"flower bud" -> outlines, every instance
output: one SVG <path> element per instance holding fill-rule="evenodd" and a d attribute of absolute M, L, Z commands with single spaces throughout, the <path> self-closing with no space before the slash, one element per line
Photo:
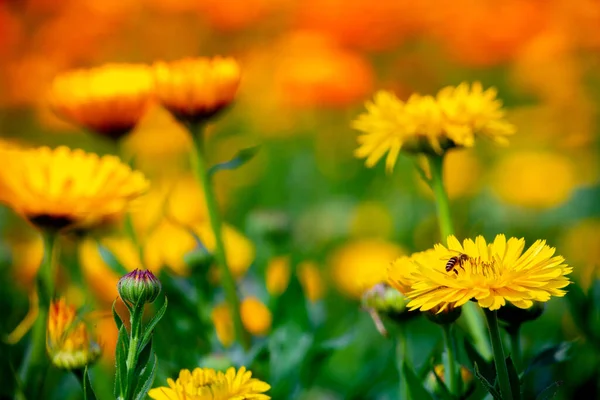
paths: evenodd
<path fill-rule="evenodd" d="M 370 312 L 380 332 L 385 336 L 386 334 L 385 329 L 380 324 L 382 323 L 376 318 L 381 314 L 396 322 L 401 322 L 406 321 L 420 314 L 420 313 L 409 311 L 406 305 L 408 301 L 403 294 L 386 283 L 380 283 L 375 285 L 363 294 L 362 299 L 362 306 Z"/>
<path fill-rule="evenodd" d="M 148 270 L 140 270 L 136 269 L 121 278 L 117 285 L 118 292 L 123 301 L 133 304 L 139 304 L 152 303 L 158 296 L 161 290 L 161 282 Z"/>
<path fill-rule="evenodd" d="M 544 303 L 540 302 L 534 302 L 530 308 L 524 309 L 515 306 L 509 303 L 499 309 L 497 313 L 499 320 L 502 321 L 502 325 L 510 334 L 510 331 L 518 330 L 521 324 L 534 320 L 541 316 L 544 310 Z"/>
<path fill-rule="evenodd" d="M 445 383 L 445 369 L 443 364 L 437 364 L 434 368 L 428 375 L 425 382 L 425 385 L 427 389 L 437 395 L 441 396 L 443 393 L 443 389 L 435 375 L 443 382 Z M 462 393 L 461 398 L 467 398 L 472 393 L 475 388 L 475 384 L 472 373 L 464 366 L 460 366 L 460 375 L 462 383 Z"/>

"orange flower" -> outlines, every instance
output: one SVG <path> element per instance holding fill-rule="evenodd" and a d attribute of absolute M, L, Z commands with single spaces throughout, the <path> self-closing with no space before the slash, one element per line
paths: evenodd
<path fill-rule="evenodd" d="M 240 82 L 241 72 L 239 64 L 232 58 L 216 57 L 212 58 L 187 58 L 169 63 L 163 62 L 157 62 L 154 66 L 155 85 L 156 95 L 159 101 L 178 119 L 185 122 L 195 122 L 204 121 L 212 117 L 231 103 L 234 99 Z"/>
<path fill-rule="evenodd" d="M 50 105 L 57 114 L 81 126 L 114 139 L 118 139 L 132 130 L 145 112 L 150 102 L 152 90 L 152 76 L 150 68 L 144 65 L 122 64 L 108 64 L 101 67 L 85 70 L 74 70 L 58 76 L 52 84 L 50 95 Z"/>

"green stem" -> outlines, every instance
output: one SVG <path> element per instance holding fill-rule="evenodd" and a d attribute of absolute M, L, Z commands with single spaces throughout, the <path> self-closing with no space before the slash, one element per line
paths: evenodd
<path fill-rule="evenodd" d="M 189 127 L 194 145 L 192 155 L 192 159 L 197 177 L 202 185 L 209 216 L 211 226 L 215 239 L 215 256 L 220 273 L 220 277 L 230 311 L 232 316 L 236 338 L 246 350 L 250 348 L 250 339 L 242 323 L 240 308 L 240 303 L 234 278 L 228 266 L 224 245 L 222 231 L 222 224 L 214 191 L 211 182 L 204 154 L 202 123 L 189 124 Z"/>
<path fill-rule="evenodd" d="M 521 371 L 522 363 L 521 340 L 520 342 L 520 328 L 519 328 L 509 330 L 510 343 L 511 345 L 512 359 L 518 372 Z"/>
<path fill-rule="evenodd" d="M 407 383 L 406 382 L 404 374 L 403 365 L 407 352 L 407 344 L 405 332 L 404 328 L 400 326 L 400 330 L 397 338 L 395 342 L 396 357 L 397 367 L 399 375 L 399 381 L 400 385 L 399 387 L 400 399 L 406 400 L 410 400 L 410 396 Z"/>
<path fill-rule="evenodd" d="M 444 155 L 439 155 L 436 154 L 427 156 L 429 164 L 431 179 L 427 182 L 431 188 L 434 194 L 439 225 L 442 242 L 446 244 L 448 236 L 454 234 L 454 230 L 451 216 L 448 196 L 443 183 L 443 167 Z M 485 329 L 483 319 L 481 312 L 474 303 L 468 303 L 463 306 L 463 314 L 469 331 L 474 340 L 475 346 L 478 350 L 485 358 L 489 358 L 492 354 L 488 341 L 486 339 Z"/>
<path fill-rule="evenodd" d="M 452 338 L 451 327 L 451 323 L 442 325 L 443 330 L 443 334 L 447 357 L 446 356 L 444 368 L 445 381 L 449 386 L 449 390 L 452 395 L 459 395 L 459 384 L 458 375 L 460 371 L 457 370 L 456 366 L 454 350 L 454 346 Z"/>
<path fill-rule="evenodd" d="M 487 320 L 494 357 L 495 364 L 497 373 L 497 377 L 502 397 L 503 400 L 513 400 L 507 366 L 506 365 L 504 352 L 498 324 L 497 313 L 496 311 L 484 310 Z"/>
<path fill-rule="evenodd" d="M 46 351 L 46 335 L 49 311 L 54 289 L 54 272 L 53 264 L 55 248 L 55 243 L 57 236 L 56 232 L 44 231 L 42 232 L 44 247 L 44 257 L 41 265 L 38 271 L 36 281 L 36 288 L 38 296 L 38 316 L 34 324 L 32 331 L 32 341 L 30 352 L 26 358 L 22 367 L 21 374 L 24 383 L 26 398 L 33 399 L 41 398 L 41 392 L 49 363 L 48 357 Z"/>

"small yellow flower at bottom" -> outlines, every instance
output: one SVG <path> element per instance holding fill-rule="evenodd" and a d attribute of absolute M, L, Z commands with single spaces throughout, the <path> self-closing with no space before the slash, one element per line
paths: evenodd
<path fill-rule="evenodd" d="M 510 302 L 515 306 L 524 309 L 532 306 L 536 302 L 546 302 L 553 296 L 562 297 L 567 293 L 563 288 L 571 283 L 566 276 L 572 272 L 572 268 L 567 266 L 563 257 L 554 255 L 555 249 L 549 246 L 542 240 L 538 240 L 524 252 L 525 239 L 511 238 L 507 240 L 503 234 L 497 236 L 493 242 L 488 244 L 482 236 L 478 236 L 475 240 L 467 239 L 462 244 L 452 235 L 448 237 L 448 247 L 438 244 L 431 250 L 414 254 L 409 258 L 399 259 L 388 272 L 389 283 L 405 293 L 410 300 L 408 307 L 412 310 L 426 311 L 436 309 L 439 314 L 449 307 L 459 307 L 470 300 L 477 301 L 480 307 L 496 310 Z"/>
<path fill-rule="evenodd" d="M 262 394 L 270 389 L 270 385 L 264 382 L 252 377 L 252 373 L 242 366 L 237 370 L 231 366 L 225 373 L 207 368 L 197 368 L 192 371 L 185 369 L 181 370 L 177 380 L 167 379 L 168 386 L 151 389 L 148 394 L 152 399 L 159 400 L 270 400 L 270 396 Z"/>
<path fill-rule="evenodd" d="M 67 304 L 64 297 L 50 305 L 47 330 L 47 350 L 52 363 L 56 367 L 70 370 L 83 368 L 97 360 L 101 353 L 100 346 L 91 339 L 85 323 L 78 317 L 75 307 Z"/>

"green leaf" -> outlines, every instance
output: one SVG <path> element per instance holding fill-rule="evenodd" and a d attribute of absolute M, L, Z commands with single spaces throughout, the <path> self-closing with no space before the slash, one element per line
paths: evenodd
<path fill-rule="evenodd" d="M 409 363 L 404 360 L 402 363 L 402 368 L 404 376 L 404 382 L 407 384 L 410 395 L 410 398 L 414 399 L 425 400 L 434 400 L 433 396 L 424 388 L 423 383 L 419 379 L 412 368 Z"/>
<path fill-rule="evenodd" d="M 108 248 L 97 242 L 98 251 L 103 261 L 116 273 L 120 276 L 126 275 L 129 272 L 119 261 L 110 251 Z"/>
<path fill-rule="evenodd" d="M 153 317 L 149 322 L 143 329 L 143 333 L 139 348 L 142 349 L 148 344 L 151 339 L 153 331 L 157 324 L 161 320 L 165 313 L 167 308 L 168 302 L 166 295 L 165 300 L 162 306 Z"/>
<path fill-rule="evenodd" d="M 521 400 L 521 391 L 520 389 L 521 383 L 519 379 L 519 375 L 512 360 L 509 355 L 505 360 L 508 372 L 510 385 L 511 387 L 512 396 L 514 400 Z"/>
<path fill-rule="evenodd" d="M 479 372 L 487 381 L 494 381 L 495 377 L 495 367 L 492 361 L 487 361 L 481 356 L 477 350 L 470 341 L 465 338 L 464 342 L 464 348 L 468 358 L 472 363 L 473 367 L 478 366 Z"/>
<path fill-rule="evenodd" d="M 138 383 L 135 389 L 134 400 L 142 400 L 146 399 L 148 391 L 150 390 L 155 378 L 156 372 L 157 362 L 157 358 L 156 354 L 152 350 L 152 358 L 148 364 L 142 369 L 141 373 L 138 378 Z"/>
<path fill-rule="evenodd" d="M 84 400 L 96 400 L 96 397 L 92 387 L 87 366 L 86 365 L 84 372 L 83 386 L 84 396 Z"/>
<path fill-rule="evenodd" d="M 138 354 L 136 358 L 136 365 L 135 369 L 134 376 L 140 375 L 142 371 L 146 366 L 151 354 L 153 353 L 152 348 L 152 337 L 146 345 L 138 347 Z"/>
<path fill-rule="evenodd" d="M 555 397 L 558 392 L 559 387 L 564 383 L 562 381 L 558 381 L 553 383 L 540 392 L 536 398 L 536 400 L 551 400 Z"/>
<path fill-rule="evenodd" d="M 114 394 L 116 398 L 123 397 L 121 398 L 126 398 L 127 382 L 127 370 L 126 363 L 129 344 L 129 336 L 124 326 L 120 326 L 116 349 L 116 362 L 115 383 Z"/>
<path fill-rule="evenodd" d="M 475 363 L 474 366 L 474 374 L 479 380 L 486 389 L 492 396 L 495 400 L 502 400 L 502 398 L 500 394 L 493 384 L 492 384 L 481 374 L 477 363 Z"/>
<path fill-rule="evenodd" d="M 117 301 L 116 299 L 113 303 L 112 308 L 112 312 L 114 320 L 116 324 L 118 330 L 120 330 L 123 325 L 124 327 L 123 322 L 118 313 L 116 310 L 116 305 Z"/>
<path fill-rule="evenodd" d="M 573 346 L 573 342 L 562 342 L 556 345 L 544 350 L 538 354 L 532 359 L 527 368 L 523 373 L 523 377 L 538 368 L 552 365 L 556 363 L 563 362 L 569 359 L 571 355 L 571 350 Z"/>
<path fill-rule="evenodd" d="M 252 159 L 258 152 L 260 146 L 253 146 L 240 150 L 231 160 L 214 165 L 210 167 L 207 174 L 210 179 L 217 171 L 222 170 L 230 170 L 235 169 L 246 163 Z"/>

